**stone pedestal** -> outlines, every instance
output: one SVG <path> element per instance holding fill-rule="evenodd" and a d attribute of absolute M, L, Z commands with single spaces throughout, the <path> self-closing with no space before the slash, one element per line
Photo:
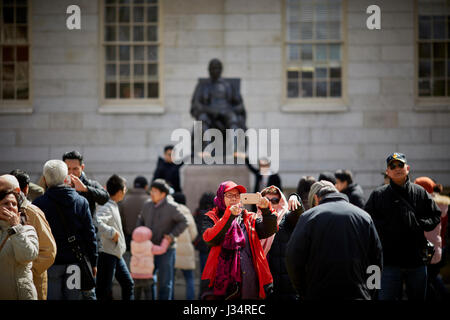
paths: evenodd
<path fill-rule="evenodd" d="M 230 180 L 247 188 L 247 192 L 251 192 L 250 181 L 250 172 L 245 165 L 184 165 L 181 170 L 182 184 L 182 188 L 187 200 L 187 206 L 193 213 L 195 209 L 197 209 L 200 198 L 204 192 L 211 192 L 215 194 L 220 183 L 224 181 Z"/>

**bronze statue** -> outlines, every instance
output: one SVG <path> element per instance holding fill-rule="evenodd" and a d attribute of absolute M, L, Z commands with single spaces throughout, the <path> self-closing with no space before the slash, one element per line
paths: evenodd
<path fill-rule="evenodd" d="M 198 121 L 202 121 L 202 129 L 203 133 L 210 128 L 215 128 L 220 130 L 225 135 L 225 129 L 240 129 L 246 130 L 246 115 L 239 88 L 239 83 L 240 79 L 227 79 L 221 78 L 222 69 L 222 64 L 220 60 L 216 59 L 212 59 L 209 63 L 209 79 L 200 79 L 193 94 L 190 113 Z"/>

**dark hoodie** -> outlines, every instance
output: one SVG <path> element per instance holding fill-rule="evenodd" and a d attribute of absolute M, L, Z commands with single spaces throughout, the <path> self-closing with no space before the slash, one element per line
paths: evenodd
<path fill-rule="evenodd" d="M 159 157 L 157 167 L 154 173 L 153 180 L 159 179 L 163 179 L 167 181 L 174 190 L 176 192 L 181 192 L 179 172 L 180 168 L 183 164 L 183 162 L 178 165 L 174 163 L 170 163 L 166 162 L 163 158 Z"/>
<path fill-rule="evenodd" d="M 362 209 L 364 209 L 365 203 L 365 199 L 364 195 L 363 190 L 360 185 L 352 183 L 353 184 L 348 185 L 348 187 L 341 192 L 347 195 L 350 203 Z"/>
<path fill-rule="evenodd" d="M 57 252 L 54 265 L 65 264 L 72 264 L 78 262 L 75 257 L 67 240 L 68 236 L 60 217 L 56 203 L 58 203 L 63 214 L 65 215 L 67 222 L 75 233 L 76 238 L 80 246 L 89 259 L 93 267 L 97 265 L 97 245 L 94 227 L 89 207 L 89 203 L 85 198 L 81 196 L 72 188 L 64 186 L 56 186 L 48 189 L 45 194 L 35 200 L 33 204 L 37 206 L 43 211 L 50 226 L 57 245 Z"/>

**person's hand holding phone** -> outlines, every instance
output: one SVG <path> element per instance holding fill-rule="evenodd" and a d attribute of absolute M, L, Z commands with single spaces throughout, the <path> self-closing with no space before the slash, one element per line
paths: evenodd
<path fill-rule="evenodd" d="M 231 214 L 236 216 L 240 214 L 242 210 L 242 208 L 240 204 L 235 204 L 237 205 L 231 205 L 229 211 L 230 209 Z"/>

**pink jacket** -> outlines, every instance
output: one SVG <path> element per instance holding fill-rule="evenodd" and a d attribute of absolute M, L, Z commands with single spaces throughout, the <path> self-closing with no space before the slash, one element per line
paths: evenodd
<path fill-rule="evenodd" d="M 439 203 L 439 201 L 436 201 L 436 204 L 437 204 L 441 211 L 441 223 L 438 224 L 432 231 L 428 232 L 423 232 L 425 233 L 425 237 L 431 242 L 432 242 L 435 248 L 435 252 L 431 261 L 430 264 L 436 264 L 440 262 L 442 257 L 442 245 L 441 230 L 441 226 L 442 220 L 446 217 L 448 208 L 448 204 Z M 433 192 L 432 197 L 436 200 L 436 194 L 434 193 Z"/>
<path fill-rule="evenodd" d="M 151 230 L 148 228 L 143 226 L 137 228 L 133 231 L 131 245 L 131 253 L 132 255 L 130 263 L 130 270 L 132 278 L 137 279 L 153 279 L 154 263 L 153 256 L 164 254 L 167 250 L 169 243 L 167 239 L 163 239 L 160 246 L 154 244 L 150 241 L 152 234 Z"/>

